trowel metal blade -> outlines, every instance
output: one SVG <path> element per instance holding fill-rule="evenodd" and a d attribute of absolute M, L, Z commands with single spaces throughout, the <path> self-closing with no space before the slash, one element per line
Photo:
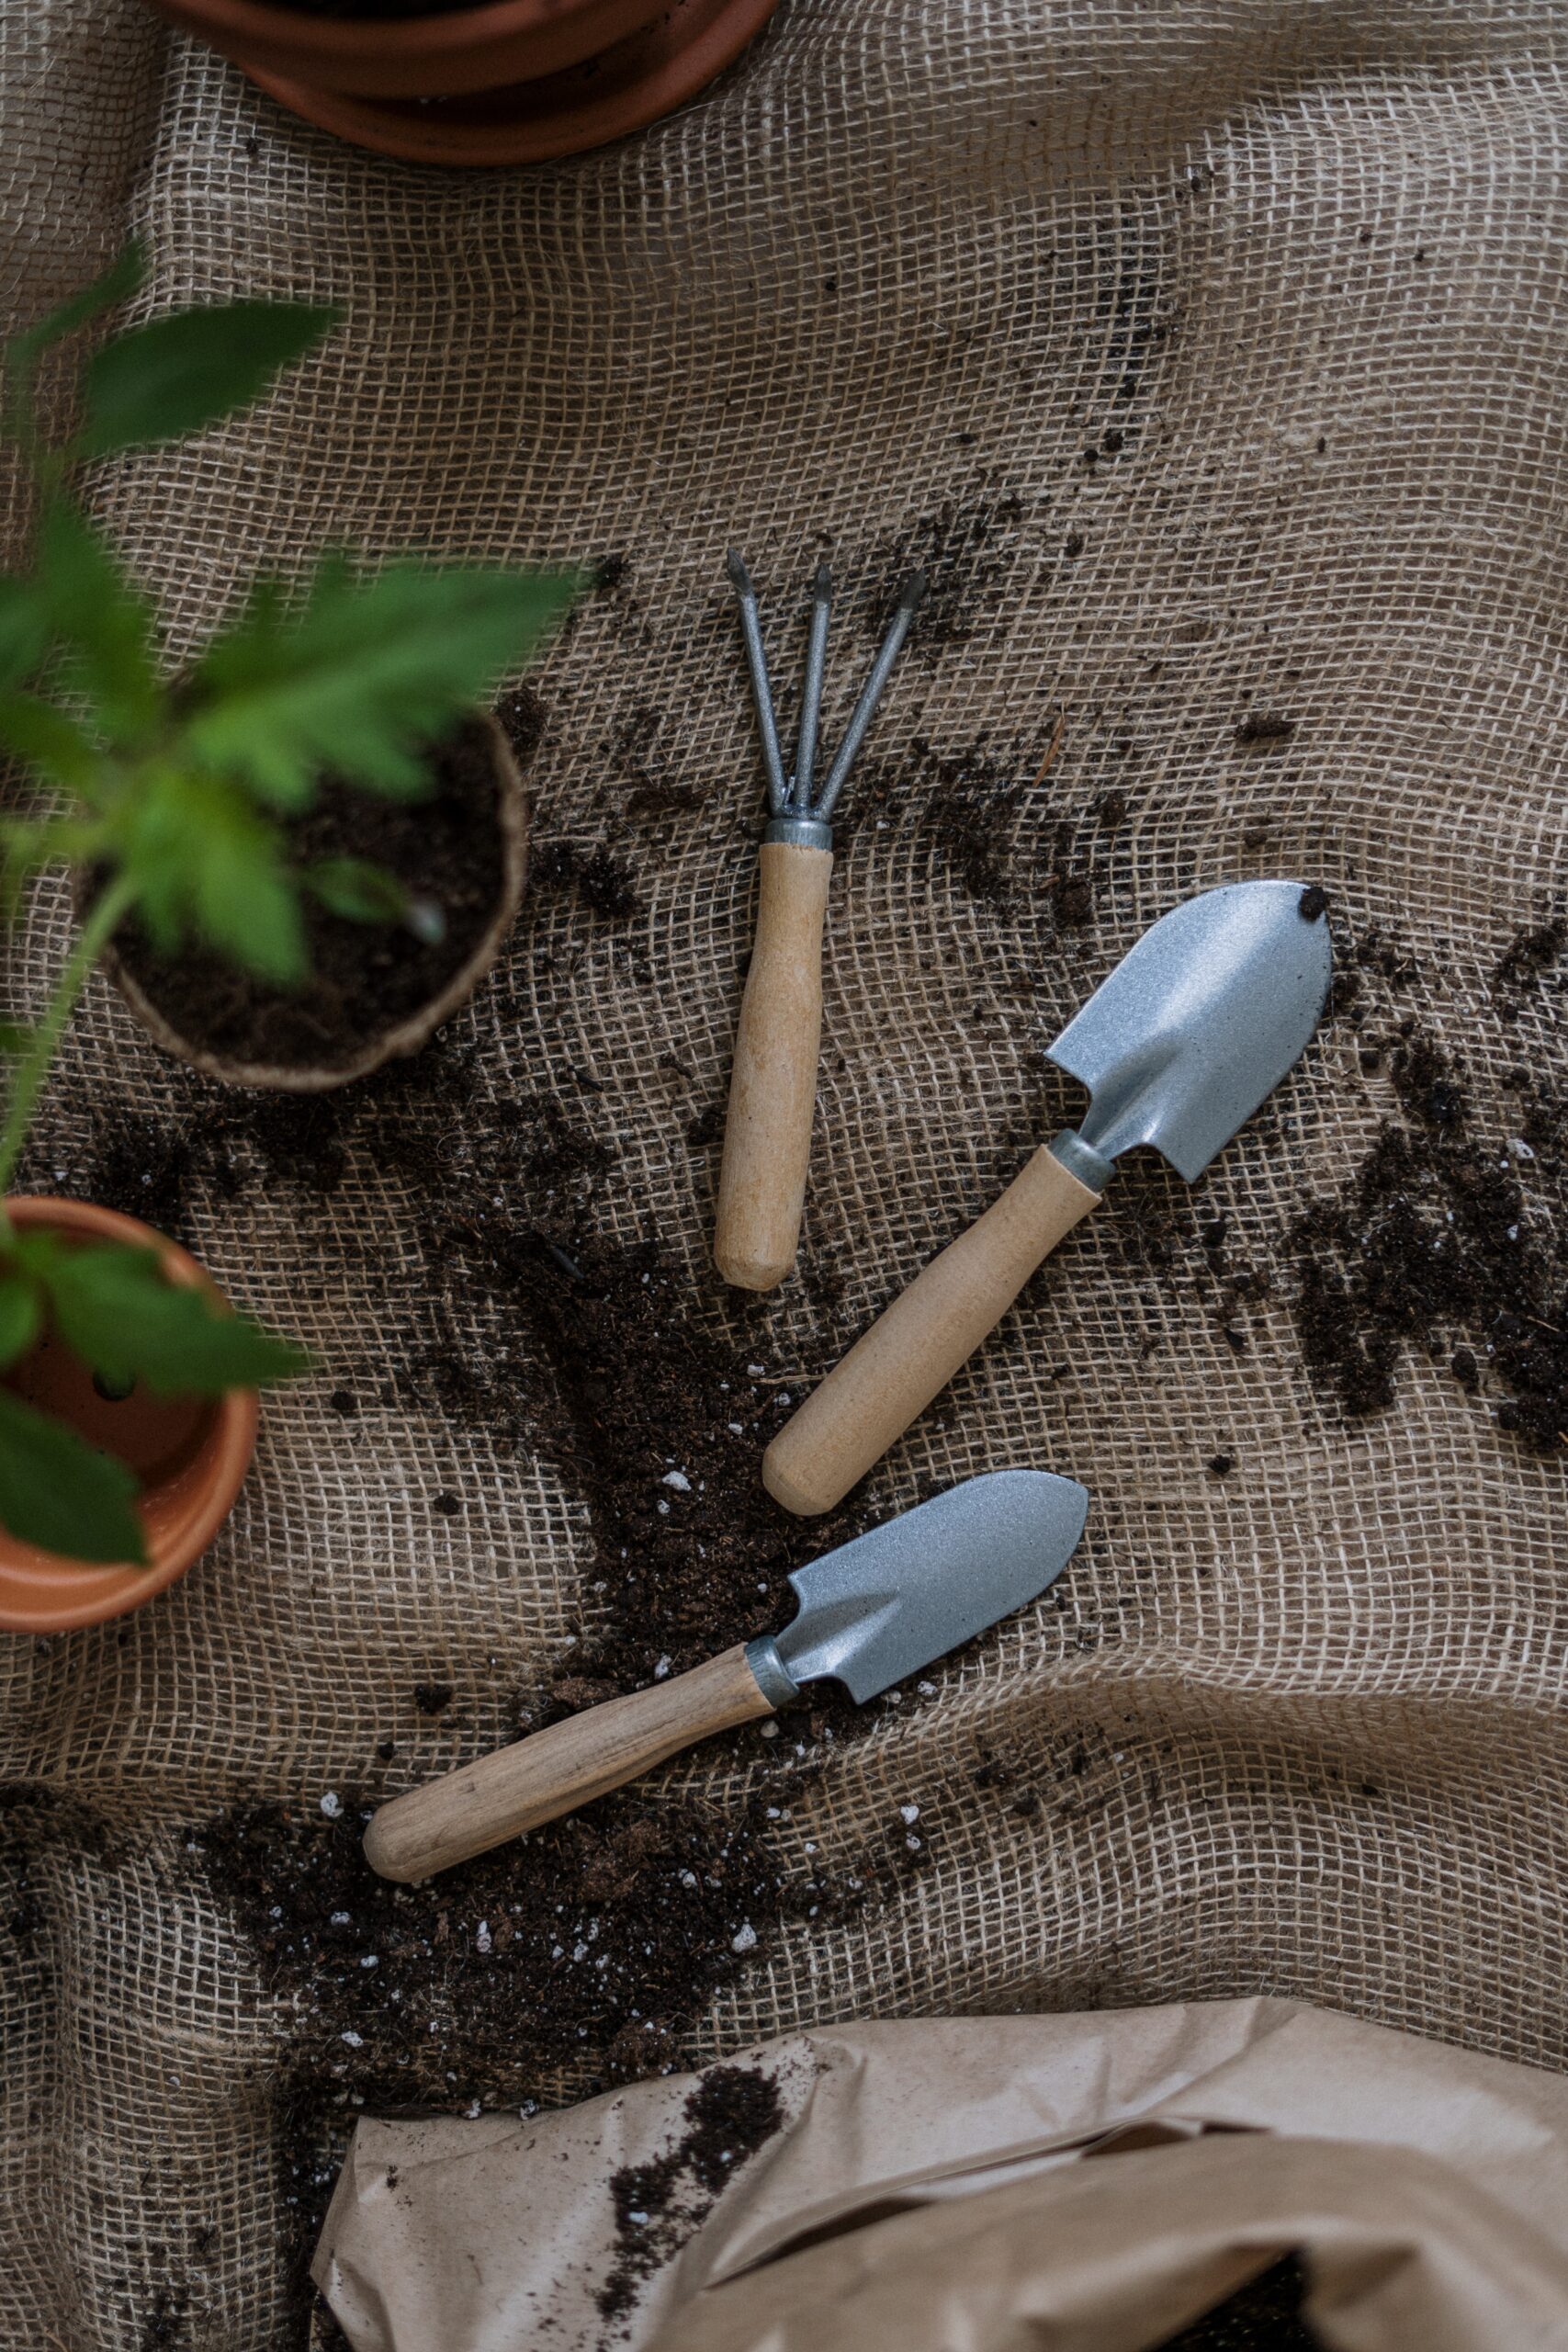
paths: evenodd
<path fill-rule="evenodd" d="M 1090 1090 L 1091 1107 L 1078 1132 L 1107 1160 L 1139 1144 L 1153 1145 L 1190 1182 L 1247 1120 L 1304 1050 L 1323 1012 L 1331 978 L 1331 946 L 1325 915 L 1303 916 L 1303 885 L 1266 879 L 1218 888 L 1180 905 L 1149 928 L 1047 1050 L 1048 1057 Z"/>
<path fill-rule="evenodd" d="M 789 1579 L 800 1600 L 799 1613 L 776 1641 L 779 1653 L 795 1682 L 835 1677 L 862 1702 L 968 1640 L 1046 1589 L 1070 1558 L 1084 1527 L 1089 1497 L 1080 1484 L 1051 1474 L 1017 1470 L 984 1475 L 959 1485 L 794 1572 Z"/>

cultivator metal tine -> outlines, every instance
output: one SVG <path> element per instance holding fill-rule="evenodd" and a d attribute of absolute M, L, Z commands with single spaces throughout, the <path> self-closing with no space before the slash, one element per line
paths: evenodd
<path fill-rule="evenodd" d="M 793 776 L 784 773 L 754 586 L 741 556 L 732 548 L 728 553 L 726 571 L 737 592 L 744 645 L 764 757 L 770 817 L 798 829 L 792 837 L 804 842 L 814 825 L 822 828 L 820 845 L 828 845 L 827 822 L 851 772 L 928 583 L 924 571 L 912 571 L 903 581 L 893 616 L 820 794 L 813 798 L 832 594 L 830 567 L 820 562 L 814 579 L 805 677 Z"/>
<path fill-rule="evenodd" d="M 898 602 L 870 674 L 854 710 L 844 739 L 811 815 L 826 823 L 847 780 L 927 586 L 927 574 L 917 571 L 905 578 Z"/>
<path fill-rule="evenodd" d="M 804 689 L 800 714 L 795 766 L 791 798 L 796 813 L 810 814 L 811 789 L 818 733 L 831 600 L 831 576 L 826 561 L 818 566 L 814 583 Z"/>
<path fill-rule="evenodd" d="M 738 594 L 744 646 L 764 759 L 770 813 L 776 818 L 789 813 L 789 790 L 785 780 L 754 587 L 740 554 L 732 548 L 728 552 L 726 570 Z"/>

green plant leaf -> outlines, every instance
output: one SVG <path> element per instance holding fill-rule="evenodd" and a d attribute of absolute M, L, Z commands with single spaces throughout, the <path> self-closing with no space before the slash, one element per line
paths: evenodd
<path fill-rule="evenodd" d="M 308 965 L 297 885 L 284 862 L 278 831 L 232 784 L 183 768 L 146 775 L 136 800 L 111 820 L 116 861 L 137 892 L 139 916 L 160 952 L 172 954 L 192 934 L 259 977 L 287 986 L 303 979 Z"/>
<path fill-rule="evenodd" d="M 22 686 L 42 662 L 51 641 L 51 614 L 47 598 L 37 582 L 6 575 L 0 578 L 0 690 Z"/>
<path fill-rule="evenodd" d="M 53 629 L 69 650 L 62 684 L 82 694 L 103 737 L 118 748 L 137 750 L 152 736 L 163 712 L 164 696 L 158 673 L 153 616 L 150 603 L 131 585 L 111 547 L 74 508 L 58 497 L 46 503 L 38 534 L 39 575 Z"/>
<path fill-rule="evenodd" d="M 130 298 L 145 280 L 147 260 L 141 244 L 133 239 L 100 276 L 24 333 L 13 338 L 8 347 L 7 365 L 14 376 L 24 382 L 43 349 L 82 328 L 101 313 Z"/>
<path fill-rule="evenodd" d="M 58 707 L 34 695 L 14 692 L 0 695 L 0 745 L 21 758 L 47 780 L 61 784 L 85 798 L 93 794 L 101 773 L 98 751 L 86 729 Z"/>
<path fill-rule="evenodd" d="M 23 1024 L 7 1020 L 0 1020 L 0 1056 L 14 1057 L 27 1053 L 34 1044 L 36 1033 Z"/>
<path fill-rule="evenodd" d="M 341 314 L 335 307 L 244 300 L 175 312 L 113 340 L 94 355 L 84 375 L 85 421 L 69 455 L 80 460 L 191 434 L 256 400 L 281 370 L 303 356 L 336 323 Z"/>
<path fill-rule="evenodd" d="M 25 1353 L 38 1335 L 42 1317 L 42 1306 L 38 1284 L 17 1268 L 0 1271 L 0 1370 L 10 1365 Z"/>
<path fill-rule="evenodd" d="M 66 1426 L 43 1415 L 0 1387 L 0 1522 L 15 1536 L 62 1555 L 92 1564 L 146 1563 L 144 1534 L 132 1505 L 139 1483 L 125 1464 L 89 1445 Z"/>
<path fill-rule="evenodd" d="M 301 877 L 306 888 L 331 911 L 350 921 L 402 924 L 427 944 L 438 944 L 446 933 L 445 913 L 435 901 L 411 891 L 399 877 L 371 862 L 348 857 L 321 860 L 304 871 Z"/>
<path fill-rule="evenodd" d="M 401 922 L 407 914 L 411 896 L 405 885 L 389 871 L 367 861 L 350 857 L 338 857 L 321 861 L 305 870 L 302 878 L 309 888 L 329 910 L 349 920 L 363 922 Z"/>
<path fill-rule="evenodd" d="M 301 1350 L 218 1305 L 205 1291 L 168 1281 L 154 1251 L 112 1243 L 54 1249 L 33 1265 L 48 1291 L 58 1329 L 68 1342 L 104 1379 L 122 1387 L 140 1379 L 157 1393 L 212 1395 L 295 1376 L 310 1367 Z"/>
<path fill-rule="evenodd" d="M 422 748 L 473 707 L 502 672 L 521 662 L 561 615 L 577 589 L 577 577 L 398 564 L 360 582 L 335 558 L 321 564 L 302 610 L 289 614 L 274 586 L 264 584 L 236 622 L 209 647 L 192 677 L 186 739 L 198 758 L 243 779 L 257 797 L 286 810 L 308 805 L 319 775 L 332 773 L 389 796 L 413 797 L 428 786 Z"/>

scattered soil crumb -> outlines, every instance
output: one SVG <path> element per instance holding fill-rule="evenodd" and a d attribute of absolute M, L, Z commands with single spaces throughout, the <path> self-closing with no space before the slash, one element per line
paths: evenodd
<path fill-rule="evenodd" d="M 523 684 L 501 695 L 495 707 L 495 715 L 508 739 L 520 768 L 525 775 L 547 729 L 548 716 L 547 709 L 533 685 Z"/>
<path fill-rule="evenodd" d="M 1414 955 L 1406 945 L 1381 928 L 1370 928 L 1357 942 L 1353 951 L 1354 962 L 1358 969 L 1373 973 L 1396 988 L 1410 987 L 1420 978 L 1419 967 Z"/>
<path fill-rule="evenodd" d="M 1550 1099 L 1533 1093 L 1518 1116 L 1521 1132 L 1507 1143 L 1474 1141 L 1459 1077 L 1449 1058 L 1416 1034 L 1403 1041 L 1393 1056 L 1400 1101 L 1419 1126 L 1387 1125 L 1341 1194 L 1312 1204 L 1288 1236 L 1298 1281 L 1293 1312 L 1304 1362 L 1314 1383 L 1353 1419 L 1382 1411 L 1394 1402 L 1398 1364 L 1413 1350 L 1446 1363 L 1467 1394 L 1506 1389 L 1495 1419 L 1536 1453 L 1557 1452 L 1568 1427 L 1568 1203 L 1563 1196 L 1562 1120 Z"/>
<path fill-rule="evenodd" d="M 1022 850 L 1016 839 L 1018 820 L 1034 783 L 1040 784 L 1052 761 L 1040 762 L 1037 746 L 1023 747 L 1009 766 L 981 736 L 957 750 L 943 751 L 919 736 L 897 762 L 867 761 L 856 794 L 862 818 L 885 811 L 890 822 L 915 822 L 951 876 L 968 896 L 1007 916 L 1021 896 L 1049 907 L 1058 932 L 1079 929 L 1092 921 L 1108 838 L 1125 822 L 1129 805 L 1124 793 L 1100 797 L 1085 812 L 1033 823 Z"/>
<path fill-rule="evenodd" d="M 869 577 L 883 582 L 883 592 L 866 603 L 865 618 L 869 630 L 880 637 L 897 590 L 909 571 L 922 570 L 929 585 L 909 635 L 909 651 L 916 653 L 966 640 L 976 632 L 1015 566 L 1027 510 L 1018 492 L 987 488 L 945 499 L 876 551 L 867 568 Z"/>
<path fill-rule="evenodd" d="M 1242 748 L 1267 749 L 1281 746 L 1292 739 L 1297 730 L 1298 721 L 1279 714 L 1267 712 L 1247 714 L 1235 728 L 1234 740 Z"/>
<path fill-rule="evenodd" d="M 1555 919 L 1550 922 L 1520 932 L 1511 943 L 1495 967 L 1493 978 L 1500 985 L 1516 986 L 1538 978 L 1560 957 L 1568 943 L 1568 923 Z"/>
<path fill-rule="evenodd" d="M 630 865 L 604 844 L 584 845 L 565 839 L 536 844 L 530 865 L 530 887 L 538 893 L 570 892 L 582 907 L 610 922 L 629 922 L 644 910 Z"/>
<path fill-rule="evenodd" d="M 774 2080 L 757 2066 L 718 2065 L 702 2075 L 683 2103 L 684 2132 L 667 2152 L 643 2164 L 620 2168 L 609 2182 L 615 2223 L 615 2262 L 596 2300 L 605 2319 L 623 2317 L 635 2304 L 644 2282 L 675 2256 L 707 2218 L 720 2194 L 750 2156 L 783 2127 L 785 2116 Z"/>
<path fill-rule="evenodd" d="M 1431 1040 L 1417 1031 L 1393 1049 L 1390 1064 L 1395 1091 L 1406 1115 L 1427 1125 L 1447 1131 L 1459 1127 L 1465 1119 L 1465 1101 L 1459 1074 L 1450 1057 Z"/>
<path fill-rule="evenodd" d="M 1326 913 L 1330 903 L 1328 892 L 1321 887 L 1314 885 L 1303 889 L 1298 901 L 1298 911 L 1303 921 L 1314 922 Z"/>

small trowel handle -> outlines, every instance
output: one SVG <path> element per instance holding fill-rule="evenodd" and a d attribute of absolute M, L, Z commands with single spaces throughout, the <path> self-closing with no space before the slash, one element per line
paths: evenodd
<path fill-rule="evenodd" d="M 936 1396 L 1009 1308 L 1028 1277 L 1101 1197 L 1043 1146 L 990 1209 L 927 1266 L 867 1330 L 775 1437 L 763 1456 L 762 1481 L 775 1499 L 796 1514 L 814 1515 L 830 1510 Z"/>
<path fill-rule="evenodd" d="M 821 942 L 832 855 L 830 849 L 777 841 L 765 842 L 761 850 L 761 897 L 753 956 L 743 996 L 732 1074 L 718 1199 L 714 1260 L 726 1282 L 763 1292 L 779 1284 L 795 1262 L 804 1203 L 815 1101 L 821 1019 Z"/>
<path fill-rule="evenodd" d="M 777 1701 L 765 1695 L 748 1658 L 748 1645 L 740 1645 L 681 1676 L 576 1714 L 386 1804 L 373 1816 L 364 1838 L 366 1856 L 380 1876 L 401 1882 L 417 1882 L 569 1812 L 635 1778 L 673 1754 L 717 1731 L 774 1713 Z"/>

